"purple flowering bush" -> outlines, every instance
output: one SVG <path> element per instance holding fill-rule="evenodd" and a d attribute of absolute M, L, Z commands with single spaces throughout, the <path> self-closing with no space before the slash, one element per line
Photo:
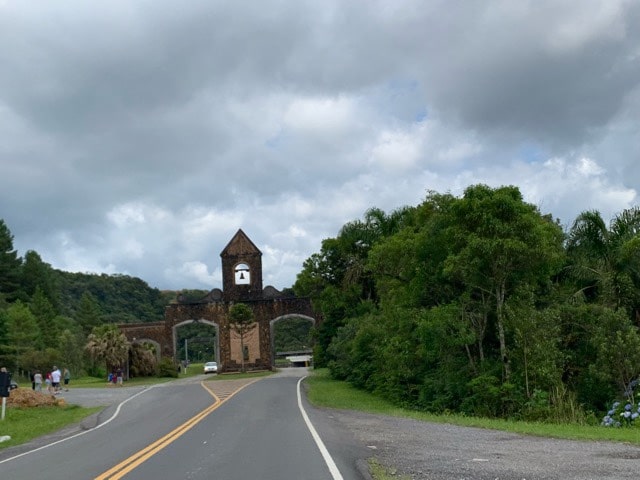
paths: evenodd
<path fill-rule="evenodd" d="M 613 403 L 611 408 L 604 417 L 600 425 L 607 427 L 612 427 L 633 426 L 635 421 L 640 415 L 640 402 L 636 405 L 629 402 L 623 403 L 617 401 Z"/>

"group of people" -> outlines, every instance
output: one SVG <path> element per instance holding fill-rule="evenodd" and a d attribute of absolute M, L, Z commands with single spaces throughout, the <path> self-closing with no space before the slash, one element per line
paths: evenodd
<path fill-rule="evenodd" d="M 113 371 L 108 374 L 108 383 L 116 385 L 123 386 L 123 371 L 121 367 L 117 367 L 112 370 Z"/>
<path fill-rule="evenodd" d="M 71 377 L 70 372 L 66 367 L 61 371 L 57 366 L 53 366 L 53 370 L 43 375 L 38 369 L 31 375 L 32 389 L 39 392 L 43 392 L 43 382 L 45 386 L 46 392 L 55 395 L 59 394 L 64 388 L 64 391 L 68 391 L 70 379 Z"/>

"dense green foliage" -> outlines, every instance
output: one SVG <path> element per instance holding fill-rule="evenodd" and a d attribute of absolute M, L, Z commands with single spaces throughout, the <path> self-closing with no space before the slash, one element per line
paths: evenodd
<path fill-rule="evenodd" d="M 182 361 L 187 360 L 192 363 L 195 362 L 203 363 L 215 360 L 216 331 L 214 327 L 210 325 L 202 323 L 192 323 L 180 327 L 177 331 L 177 341 L 176 350 L 177 358 Z"/>
<path fill-rule="evenodd" d="M 469 415 L 556 421 L 588 422 L 614 398 L 634 394 L 630 387 L 640 374 L 640 338 L 638 331 L 640 296 L 640 209 L 629 209 L 617 216 L 608 228 L 596 211 L 581 214 L 567 233 L 552 218 L 524 201 L 517 187 L 491 188 L 478 184 L 467 188 L 461 198 L 430 192 L 423 204 L 387 215 L 375 208 L 367 212 L 363 220 L 344 225 L 337 237 L 323 240 L 320 252 L 312 255 L 304 264 L 294 287 L 297 294 L 311 296 L 316 307 L 323 312 L 325 320 L 315 331 L 315 365 L 329 367 L 333 377 L 378 394 L 400 406 L 434 412 L 458 412 Z"/>
<path fill-rule="evenodd" d="M 149 287 L 142 279 L 121 275 L 91 274 L 63 272 L 55 270 L 56 282 L 60 291 L 61 314 L 73 317 L 81 315 L 84 307 L 83 303 L 88 295 L 98 310 L 99 323 L 130 323 L 156 321 L 162 320 L 167 300 L 159 290 Z"/>
<path fill-rule="evenodd" d="M 282 320 L 275 323 L 274 328 L 274 345 L 275 349 L 274 353 L 281 352 L 294 352 L 306 350 L 312 346 L 311 330 L 312 324 L 308 319 L 295 317 Z"/>

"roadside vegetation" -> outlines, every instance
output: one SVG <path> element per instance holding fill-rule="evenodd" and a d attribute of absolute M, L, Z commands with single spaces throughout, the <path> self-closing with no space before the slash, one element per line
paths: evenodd
<path fill-rule="evenodd" d="M 339 409 L 352 410 L 373 414 L 409 418 L 425 422 L 444 423 L 461 426 L 498 430 L 520 434 L 565 439 L 589 441 L 613 441 L 640 445 L 640 425 L 629 428 L 604 428 L 598 425 L 563 424 L 473 417 L 457 414 L 435 414 L 400 408 L 389 401 L 354 387 L 346 382 L 332 379 L 327 369 L 319 369 L 306 379 L 308 400 L 316 406 Z"/>
<path fill-rule="evenodd" d="M 16 446 L 27 442 L 33 439 L 59 430 L 69 425 L 78 423 L 91 414 L 98 412 L 102 408 L 84 408 L 73 405 L 54 406 L 31 408 L 7 408 L 4 421 L 0 421 L 0 436 L 10 436 L 10 440 L 0 442 L 0 449 Z"/>
<path fill-rule="evenodd" d="M 640 370 L 640 206 L 624 210 L 607 223 L 596 210 L 582 212 L 565 230 L 555 218 L 524 201 L 518 187 L 469 186 L 460 197 L 430 191 L 421 204 L 387 213 L 372 207 L 362 218 L 345 224 L 336 237 L 323 240 L 320 251 L 307 258 L 293 288 L 297 295 L 311 297 L 315 308 L 322 312 L 323 321 L 315 331 L 314 366 L 328 367 L 331 377 L 380 396 L 399 408 L 440 415 L 586 426 L 632 426 L 640 415 L 637 388 Z"/>

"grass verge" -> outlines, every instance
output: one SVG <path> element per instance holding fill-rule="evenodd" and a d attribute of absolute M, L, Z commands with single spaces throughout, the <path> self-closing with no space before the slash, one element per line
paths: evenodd
<path fill-rule="evenodd" d="M 630 443 L 636 445 L 640 445 L 640 427 L 618 428 L 570 424 L 554 424 L 538 422 L 530 422 L 472 417 L 460 415 L 437 415 L 400 408 L 372 394 L 356 389 L 348 383 L 331 379 L 326 369 L 317 369 L 306 381 L 308 388 L 307 395 L 312 404 L 319 406 L 340 409 L 355 410 L 370 413 L 410 418 L 426 422 L 445 423 L 468 427 L 473 427 L 498 430 L 521 434 L 565 439 L 589 441 L 609 441 Z"/>
<path fill-rule="evenodd" d="M 13 408 L 6 408 L 5 418 L 0 424 L 0 436 L 6 435 L 11 437 L 9 441 L 0 442 L 0 449 L 6 448 L 22 444 L 40 436 L 54 432 L 71 424 L 78 423 L 88 416 L 101 410 L 101 408 L 85 408 L 74 405 L 59 407 Z"/>
<path fill-rule="evenodd" d="M 389 468 L 382 465 L 374 458 L 368 460 L 369 471 L 372 476 L 375 480 L 411 480 L 411 477 L 406 475 L 398 475 L 396 470 L 393 468 Z"/>

